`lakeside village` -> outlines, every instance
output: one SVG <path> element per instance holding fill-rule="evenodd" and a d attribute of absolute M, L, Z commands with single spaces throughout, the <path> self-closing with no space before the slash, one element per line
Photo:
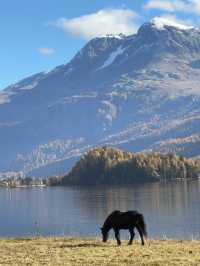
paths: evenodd
<path fill-rule="evenodd" d="M 22 172 L 5 172 L 7 173 L 2 173 L 0 176 L 0 187 L 16 188 L 25 187 L 44 187 L 52 185 L 52 179 L 58 178 L 56 177 L 52 178 L 48 178 L 42 177 L 44 178 L 33 177 L 29 177 L 25 176 Z"/>

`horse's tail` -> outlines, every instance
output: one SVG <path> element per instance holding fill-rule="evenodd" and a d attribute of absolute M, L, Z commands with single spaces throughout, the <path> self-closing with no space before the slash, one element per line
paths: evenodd
<path fill-rule="evenodd" d="M 139 217 L 138 224 L 142 231 L 143 235 L 147 238 L 147 233 L 146 224 L 144 220 L 144 218 L 142 214 L 139 214 Z"/>

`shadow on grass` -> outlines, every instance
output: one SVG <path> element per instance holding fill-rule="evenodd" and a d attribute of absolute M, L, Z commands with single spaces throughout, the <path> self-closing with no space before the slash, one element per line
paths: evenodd
<path fill-rule="evenodd" d="M 32 238 L 26 237 L 19 237 L 15 238 L 12 238 L 2 239 L 3 241 L 8 242 L 21 242 L 24 241 L 22 242 L 27 241 L 32 241 L 36 239 L 37 240 L 36 238 L 30 237 Z"/>
<path fill-rule="evenodd" d="M 78 244 L 74 243 L 76 244 L 65 244 L 58 246 L 61 248 L 75 248 L 90 247 L 101 247 L 103 246 L 100 242 L 99 244 L 97 243 L 76 243 Z"/>

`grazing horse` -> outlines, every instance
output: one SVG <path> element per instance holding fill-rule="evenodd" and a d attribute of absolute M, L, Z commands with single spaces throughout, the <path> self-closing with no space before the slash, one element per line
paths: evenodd
<path fill-rule="evenodd" d="M 113 229 L 115 233 L 115 237 L 118 245 L 121 245 L 120 237 L 119 233 L 120 229 L 124 229 L 129 230 L 131 236 L 128 244 L 131 245 L 135 236 L 134 229 L 135 228 L 138 230 L 141 240 L 142 245 L 144 245 L 144 240 L 143 236 L 147 237 L 147 234 L 145 222 L 142 214 L 136 211 L 132 211 L 122 212 L 115 210 L 107 217 L 101 229 L 102 234 L 103 238 L 103 242 L 106 242 L 108 239 L 108 234 L 111 228 L 112 229 Z"/>

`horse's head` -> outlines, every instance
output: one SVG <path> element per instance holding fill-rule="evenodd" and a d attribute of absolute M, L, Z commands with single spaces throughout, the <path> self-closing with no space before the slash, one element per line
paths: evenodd
<path fill-rule="evenodd" d="M 102 237 L 103 242 L 107 242 L 108 238 L 108 230 L 103 227 L 101 228 L 99 229 L 101 229 Z"/>

